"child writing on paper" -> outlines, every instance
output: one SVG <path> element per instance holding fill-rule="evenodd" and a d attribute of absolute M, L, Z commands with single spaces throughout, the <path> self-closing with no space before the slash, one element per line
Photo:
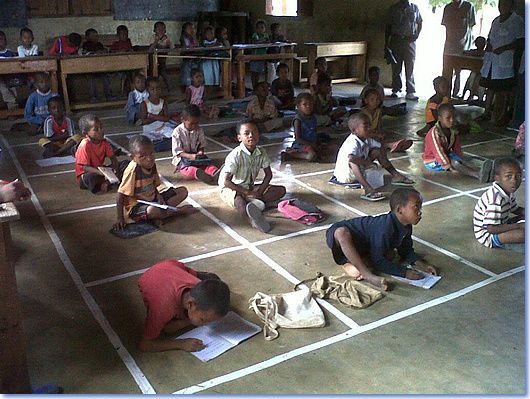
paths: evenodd
<path fill-rule="evenodd" d="M 120 230 L 126 226 L 125 216 L 135 221 L 153 220 L 158 223 L 163 219 L 176 215 L 195 213 L 195 209 L 190 205 L 182 206 L 175 211 L 141 203 L 137 200 L 142 200 L 175 207 L 187 197 L 188 193 L 186 187 L 170 188 L 160 193 L 157 187 L 162 184 L 156 168 L 153 143 L 148 137 L 141 135 L 135 135 L 130 142 L 129 149 L 132 159 L 123 173 L 123 177 L 117 193 L 117 219 L 113 229 Z"/>
<path fill-rule="evenodd" d="M 133 76 L 133 85 L 134 89 L 129 93 L 128 98 L 126 105 L 124 109 L 126 114 L 126 119 L 129 124 L 135 124 L 139 125 L 143 122 L 139 117 L 140 108 L 142 103 L 150 96 L 146 89 L 146 79 L 144 75 L 140 73 L 135 73 Z"/>
<path fill-rule="evenodd" d="M 50 56 L 61 55 L 68 55 L 77 54 L 82 41 L 81 35 L 77 33 L 73 32 L 66 36 L 61 36 L 55 39 L 52 47 L 49 52 Z"/>
<path fill-rule="evenodd" d="M 237 135 L 240 145 L 230 152 L 226 157 L 224 166 L 219 175 L 219 185 L 221 189 L 220 198 L 232 208 L 236 209 L 241 217 L 250 223 L 253 227 L 263 232 L 267 232 L 272 228 L 262 214 L 262 209 L 266 206 L 273 204 L 286 194 L 286 189 L 282 186 L 271 185 L 272 174 L 269 157 L 264 149 L 257 146 L 259 139 L 259 132 L 255 123 L 245 122 L 237 126 Z M 261 184 L 254 184 L 261 169 L 266 174 Z M 260 209 L 254 200 L 260 200 L 264 207 Z"/>
<path fill-rule="evenodd" d="M 181 330 L 191 326 L 202 326 L 220 319 L 228 313 L 230 306 L 230 291 L 228 286 L 212 273 L 195 271 L 174 259 L 169 259 L 160 262 L 149 268 L 138 280 L 138 286 L 147 310 L 143 334 L 139 344 L 139 349 L 144 352 L 158 352 L 170 350 L 182 350 L 188 352 L 195 352 L 204 349 L 203 341 L 196 339 L 176 339 L 172 338 Z"/>
<path fill-rule="evenodd" d="M 405 278 L 415 280 L 421 279 L 423 275 L 411 267 L 417 268 L 431 274 L 437 275 L 436 268 L 423 260 L 414 252 L 412 237 L 412 226 L 418 224 L 422 215 L 421 209 L 423 200 L 419 192 L 411 188 L 397 188 L 390 197 L 390 212 L 379 216 L 368 216 L 355 218 L 334 223 L 326 232 L 326 243 L 331 250 L 335 262 L 342 267 L 347 274 L 358 280 L 364 280 L 386 291 L 391 288 L 389 282 L 384 278 L 376 275 L 369 268 L 370 263 L 373 268 L 380 272 Z M 400 258 L 396 263 L 395 259 L 396 251 Z"/>

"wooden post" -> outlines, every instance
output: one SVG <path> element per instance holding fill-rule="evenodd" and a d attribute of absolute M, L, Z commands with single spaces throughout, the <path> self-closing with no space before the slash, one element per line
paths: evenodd
<path fill-rule="evenodd" d="M 307 48 L 308 52 L 308 56 L 307 71 L 308 87 L 310 84 L 310 79 L 312 74 L 313 74 L 315 67 L 315 61 L 317 57 L 317 46 L 315 45 L 308 45 Z"/>
<path fill-rule="evenodd" d="M 231 86 L 232 75 L 231 70 L 231 59 L 221 60 L 222 81 L 223 93 L 223 99 L 228 100 L 232 99 Z"/>
<path fill-rule="evenodd" d="M 62 87 L 63 97 L 65 104 L 65 109 L 67 114 L 70 114 L 71 112 L 70 100 L 69 98 L 67 84 L 67 74 L 61 71 L 61 81 Z"/>
<path fill-rule="evenodd" d="M 158 54 L 156 49 L 155 49 L 153 54 L 152 55 L 152 76 L 154 77 L 158 77 Z"/>
<path fill-rule="evenodd" d="M 245 74 L 246 70 L 245 65 L 245 61 L 241 59 L 238 59 L 238 56 L 243 54 L 243 50 L 238 50 L 237 49 L 235 58 L 237 63 L 237 95 L 236 93 L 237 98 L 244 98 L 245 96 Z"/>
<path fill-rule="evenodd" d="M 1 204 L 4 209 L 0 209 L 0 393 L 7 394 L 30 394 L 31 390 L 27 365 L 24 334 L 23 335 L 21 306 L 18 296 L 15 272 L 12 261 L 11 250 L 11 238 L 9 222 L 19 219 L 19 215 L 13 203 Z"/>

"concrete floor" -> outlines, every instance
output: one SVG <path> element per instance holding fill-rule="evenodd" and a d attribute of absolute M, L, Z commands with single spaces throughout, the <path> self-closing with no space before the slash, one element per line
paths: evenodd
<path fill-rule="evenodd" d="M 395 166 L 411 176 L 425 199 L 422 222 L 414 229 L 416 249 L 439 267 L 443 279 L 430 291 L 399 283 L 383 299 L 365 310 L 351 310 L 331 301 L 332 312 L 325 310 L 327 325 L 322 329 L 280 330 L 280 338 L 268 343 L 259 334 L 207 364 L 184 352 L 150 354 L 138 352 L 136 346 L 146 313 L 136 283 L 141 272 L 156 262 L 169 257 L 185 260 L 190 267 L 217 273 L 232 287 L 232 308 L 248 320 L 258 322 L 246 303 L 256 291 L 271 293 L 291 291 L 294 282 L 314 276 L 319 271 L 329 274 L 340 274 L 323 239 L 328 224 L 346 218 L 388 211 L 388 202 L 370 203 L 359 200 L 358 192 L 328 185 L 334 164 L 292 162 L 280 166 L 279 153 L 289 142 L 273 141 L 265 143 L 277 178 L 293 196 L 312 201 L 330 216 L 323 224 L 309 227 L 283 219 L 272 219 L 274 227 L 269 235 L 250 228 L 222 204 L 215 191 L 199 182 L 186 183 L 192 200 L 208 211 L 168 222 L 158 232 L 132 240 L 121 240 L 107 233 L 115 219 L 114 194 L 94 196 L 77 188 L 72 164 L 41 169 L 34 161 L 41 156 L 35 138 L 2 130 L 0 165 L 4 179 L 20 178 L 34 190 L 33 202 L 18 204 L 22 219 L 12 227 L 19 292 L 22 301 L 29 367 L 33 385 L 55 382 L 63 386 L 66 393 L 273 393 L 381 393 L 518 394 L 525 393 L 524 254 L 484 248 L 473 239 L 471 214 L 478 197 L 486 187 L 471 178 L 427 173 L 421 163 L 422 142 L 413 133 L 423 125 L 423 100 L 418 104 L 410 103 L 408 116 L 384 119 L 385 126 L 395 131 L 397 137 L 410 137 L 415 143 L 407 153 L 393 154 Z M 509 154 L 515 139 L 513 132 L 491 128 L 482 134 L 463 136 L 466 153 L 477 157 L 494 158 Z M 125 125 L 120 110 L 96 111 L 102 117 L 105 131 L 116 144 L 127 145 L 126 134 L 142 129 Z M 173 184 L 184 184 L 172 172 L 168 153 L 158 153 L 157 169 Z M 230 148 L 211 140 L 208 148 L 214 158 L 223 159 Z M 359 86 L 336 85 L 335 94 L 359 92 Z M 462 110 L 468 117 L 478 114 L 479 108 Z M 524 182 L 518 193 L 520 203 L 524 205 Z M 220 130 L 220 126 L 206 127 L 207 135 Z"/>

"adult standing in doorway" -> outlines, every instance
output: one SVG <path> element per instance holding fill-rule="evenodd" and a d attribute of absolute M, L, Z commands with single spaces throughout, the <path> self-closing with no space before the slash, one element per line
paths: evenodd
<path fill-rule="evenodd" d="M 475 24 L 475 11 L 473 5 L 467 1 L 461 0 L 451 0 L 453 1 L 445 6 L 441 24 L 445 26 L 446 30 L 446 39 L 444 47 L 444 56 L 447 54 L 456 54 L 461 55 L 466 50 L 470 49 L 473 41 L 472 34 L 472 29 Z M 454 71 L 455 76 L 452 96 L 456 97 L 460 90 L 460 69 Z M 444 62 L 444 69 L 443 76 L 450 76 L 445 70 L 447 68 Z M 453 71 L 449 71 L 451 76 L 453 75 Z"/>
<path fill-rule="evenodd" d="M 422 18 L 417 6 L 407 0 L 399 0 L 396 4 L 392 5 L 389 10 L 387 16 L 385 34 L 385 49 L 391 50 L 397 62 L 392 64 L 392 97 L 398 97 L 397 93 L 401 91 L 402 85 L 401 74 L 403 63 L 405 67 L 406 89 L 406 99 L 416 101 L 419 99 L 415 94 L 415 86 L 413 72 L 416 49 L 416 41 L 422 29 Z"/>

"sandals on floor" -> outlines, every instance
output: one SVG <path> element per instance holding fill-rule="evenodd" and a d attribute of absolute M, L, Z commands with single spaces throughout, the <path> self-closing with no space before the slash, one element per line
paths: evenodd
<path fill-rule="evenodd" d="M 349 189 L 357 189 L 361 188 L 361 184 L 357 182 L 353 183 L 345 183 L 339 182 L 335 176 L 332 176 L 328 181 L 329 184 L 340 186 Z"/>
<path fill-rule="evenodd" d="M 393 185 L 409 187 L 414 185 L 415 183 L 414 181 L 406 177 L 405 176 L 402 180 L 396 181 L 392 181 L 391 184 Z"/>
<path fill-rule="evenodd" d="M 360 198 L 367 201 L 373 202 L 383 200 L 386 198 L 382 193 L 374 191 L 366 194 L 361 195 Z"/>

